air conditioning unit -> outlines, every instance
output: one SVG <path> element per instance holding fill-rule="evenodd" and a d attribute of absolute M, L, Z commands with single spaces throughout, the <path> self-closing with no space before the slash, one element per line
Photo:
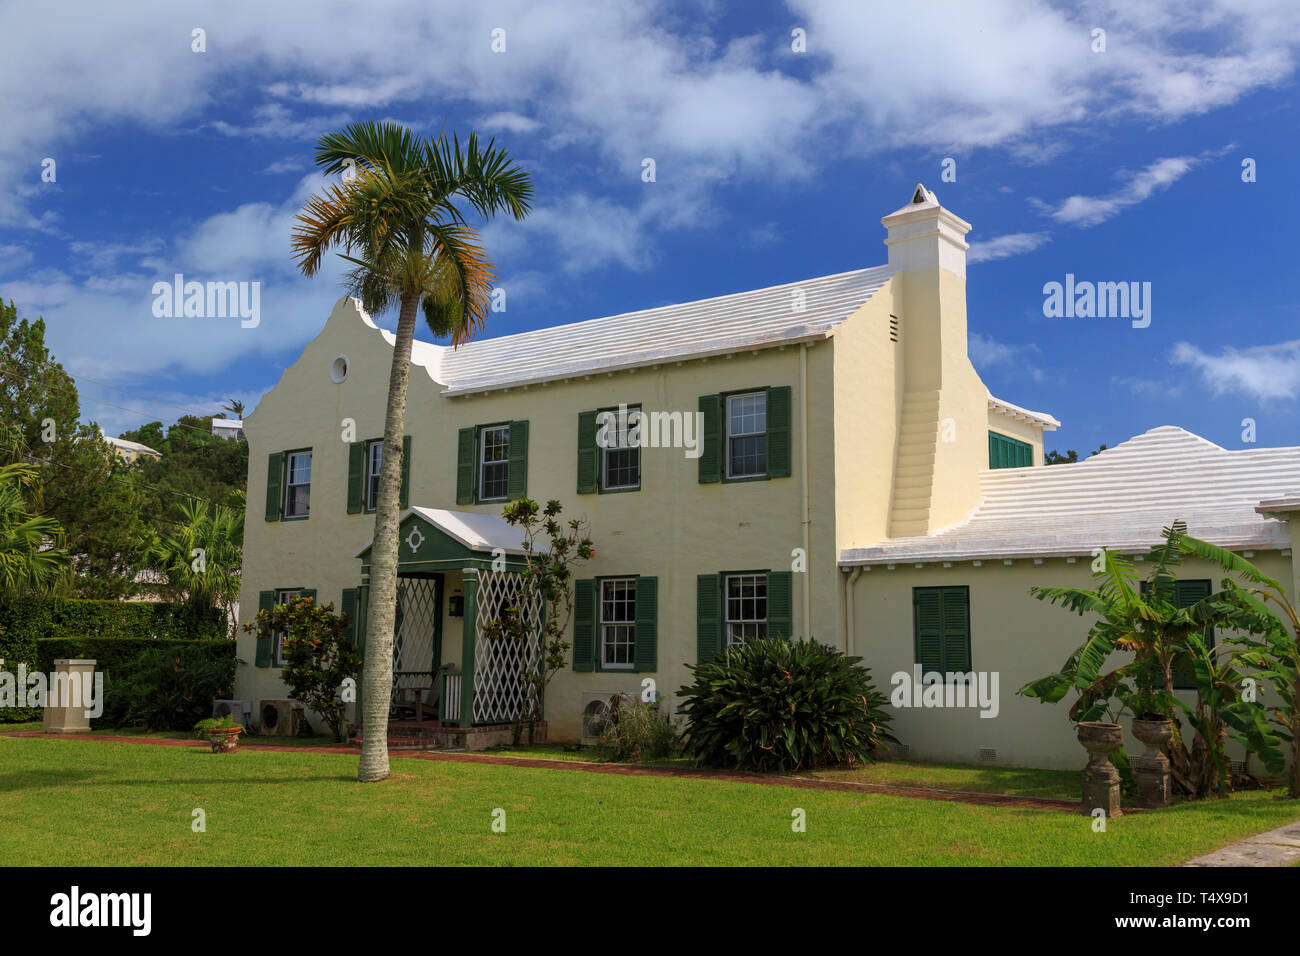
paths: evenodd
<path fill-rule="evenodd" d="M 212 716 L 219 719 L 228 716 L 232 718 L 235 722 L 247 729 L 252 725 L 253 705 L 252 700 L 214 700 Z"/>
<path fill-rule="evenodd" d="M 581 731 L 582 743 L 593 743 L 599 736 L 601 723 L 610 711 L 612 698 L 620 697 L 632 702 L 638 699 L 636 695 L 618 691 L 607 691 L 597 692 L 590 691 L 582 693 Z"/>
<path fill-rule="evenodd" d="M 291 699 L 264 699 L 259 701 L 259 733 L 264 736 L 274 736 L 293 737 L 298 735 L 303 709 L 301 704 Z"/>

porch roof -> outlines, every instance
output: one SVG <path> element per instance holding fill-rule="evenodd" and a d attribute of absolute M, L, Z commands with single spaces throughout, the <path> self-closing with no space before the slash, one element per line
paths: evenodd
<path fill-rule="evenodd" d="M 499 548 L 507 554 L 524 555 L 523 535 L 519 528 L 512 526 L 500 515 L 429 508 L 414 506 L 405 510 L 399 517 L 399 529 L 414 514 L 470 551 L 490 553 Z M 368 554 L 373 544 L 373 538 L 355 553 L 354 557 L 362 558 Z"/>

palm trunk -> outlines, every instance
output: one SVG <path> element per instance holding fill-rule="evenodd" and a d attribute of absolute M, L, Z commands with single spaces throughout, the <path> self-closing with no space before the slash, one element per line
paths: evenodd
<path fill-rule="evenodd" d="M 409 366 L 419 295 L 407 293 L 402 296 L 390 375 L 369 582 L 370 596 L 363 669 L 363 742 L 358 771 L 359 782 L 371 782 L 386 779 L 390 774 L 387 741 L 387 730 L 393 680 L 393 648 L 396 604 L 402 439 L 404 430 Z"/>

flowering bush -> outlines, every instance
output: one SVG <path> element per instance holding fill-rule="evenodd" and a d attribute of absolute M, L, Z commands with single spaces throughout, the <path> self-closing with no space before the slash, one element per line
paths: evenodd
<path fill-rule="evenodd" d="M 311 596 L 298 596 L 269 610 L 261 610 L 244 629 L 274 642 L 276 635 L 282 635 L 283 681 L 290 687 L 290 696 L 321 717 L 330 728 L 336 741 L 341 741 L 346 713 L 340 690 L 347 679 L 357 680 L 362 661 L 351 641 L 346 638 L 347 616 L 333 613 L 333 603 L 320 608 Z"/>

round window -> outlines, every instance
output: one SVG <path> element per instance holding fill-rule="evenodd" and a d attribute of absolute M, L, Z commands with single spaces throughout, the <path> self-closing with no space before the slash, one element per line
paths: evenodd
<path fill-rule="evenodd" d="M 347 357 L 341 355 L 332 361 L 330 368 L 330 377 L 333 382 L 337 383 L 341 383 L 346 379 L 349 369 L 349 363 Z"/>

